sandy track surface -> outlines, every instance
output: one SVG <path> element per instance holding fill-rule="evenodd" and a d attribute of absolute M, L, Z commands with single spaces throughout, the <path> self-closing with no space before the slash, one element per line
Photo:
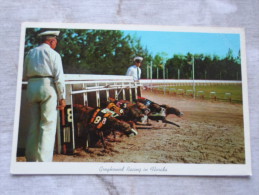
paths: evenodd
<path fill-rule="evenodd" d="M 90 152 L 86 152 L 81 148 L 77 148 L 74 155 L 54 155 L 54 161 L 59 162 L 65 161 L 74 162 L 127 162 L 150 163 L 239 163 L 245 163 L 244 142 L 243 115 L 242 105 L 225 102 L 219 102 L 204 100 L 195 100 L 188 98 L 178 97 L 160 94 L 156 94 L 149 92 L 143 92 L 142 96 L 160 104 L 166 104 L 180 109 L 185 114 L 181 119 L 174 116 L 168 116 L 168 119 L 175 122 L 180 125 L 180 128 L 168 124 L 166 126 L 160 122 L 151 121 L 153 127 L 139 126 L 138 130 L 139 134 L 133 137 L 118 137 L 116 142 L 106 140 L 108 147 L 105 151 L 101 148 L 91 148 Z M 19 161 L 23 161 L 20 157 Z"/>

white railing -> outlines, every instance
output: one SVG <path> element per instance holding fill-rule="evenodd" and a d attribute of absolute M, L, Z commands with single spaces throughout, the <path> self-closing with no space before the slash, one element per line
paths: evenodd
<path fill-rule="evenodd" d="M 178 79 L 180 80 L 174 79 L 162 79 L 164 80 L 158 79 L 144 79 L 140 80 L 140 82 L 142 85 L 149 84 L 188 84 L 192 85 L 193 83 L 198 84 L 239 84 L 243 83 L 241 81 L 219 80 L 184 80 Z"/>
<path fill-rule="evenodd" d="M 115 93 L 115 99 L 121 92 L 122 94 L 123 99 L 126 99 L 126 89 L 129 89 L 130 97 L 131 102 L 133 98 L 132 96 L 133 90 L 132 92 L 133 89 L 136 95 L 137 93 L 137 88 L 139 85 L 135 82 L 133 81 L 133 77 L 131 76 L 109 75 L 86 75 L 70 74 L 66 74 L 65 77 L 65 82 L 67 90 L 67 94 L 71 97 L 67 97 L 67 101 L 68 99 L 71 104 L 72 106 L 72 96 L 78 94 L 82 94 L 84 98 L 84 103 L 86 99 L 87 101 L 87 93 L 92 92 L 96 92 L 96 106 L 100 106 L 100 92 L 102 91 L 106 91 L 106 97 L 104 97 L 108 100 L 110 91 L 114 91 Z"/>

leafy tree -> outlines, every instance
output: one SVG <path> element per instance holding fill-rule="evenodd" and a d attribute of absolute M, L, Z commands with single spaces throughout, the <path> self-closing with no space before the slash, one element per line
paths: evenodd
<path fill-rule="evenodd" d="M 194 54 L 188 53 L 185 55 L 177 55 L 175 54 L 172 58 L 168 59 L 166 63 L 166 67 L 168 67 L 169 71 L 169 78 L 177 79 L 178 77 L 177 73 L 179 68 L 181 74 L 180 77 L 182 79 L 192 79 L 192 64 L 194 58 L 195 70 L 195 79 L 202 79 L 225 80 L 241 80 L 241 68 L 240 61 L 237 60 L 240 57 L 234 58 L 230 49 L 225 58 L 221 58 L 216 55 L 212 56 L 201 54 Z"/>
<path fill-rule="evenodd" d="M 140 39 L 133 38 L 128 35 L 124 35 L 122 31 L 116 30 L 93 30 L 71 29 L 59 29 L 61 32 L 59 38 L 58 45 L 56 49 L 61 55 L 65 74 L 66 73 L 89 74 L 101 74 L 124 75 L 127 69 L 133 62 L 133 58 L 137 55 L 141 56 L 145 59 L 144 63 L 146 62 L 151 63 L 151 57 L 147 49 L 144 49 L 141 45 Z M 26 33 L 25 54 L 32 48 L 38 45 L 37 35 L 41 29 L 27 29 Z M 145 71 L 143 71 L 144 79 L 146 76 Z M 143 64 L 143 68 L 145 69 L 145 64 Z"/>
<path fill-rule="evenodd" d="M 168 77 L 171 78 L 178 79 L 183 78 L 183 74 L 184 74 L 182 70 L 184 65 L 186 64 L 186 59 L 184 55 L 178 54 L 174 54 L 173 58 L 167 60 L 166 66 L 168 69 L 169 73 Z"/>

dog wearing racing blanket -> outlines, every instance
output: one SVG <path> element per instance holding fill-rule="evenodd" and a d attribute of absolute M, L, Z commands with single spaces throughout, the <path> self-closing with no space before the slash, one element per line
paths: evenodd
<path fill-rule="evenodd" d="M 111 98 L 109 98 L 109 101 L 105 104 L 109 103 L 108 104 L 112 103 L 124 110 L 123 113 L 125 113 L 115 118 L 125 121 L 131 124 L 132 125 L 134 125 L 134 129 L 137 122 L 142 122 L 147 119 L 147 113 L 151 112 L 150 111 L 143 103 L 139 102 L 133 103 L 127 100 L 118 100 Z"/>
<path fill-rule="evenodd" d="M 169 107 L 169 106 L 164 104 L 160 105 L 148 99 L 142 97 L 138 97 L 137 102 L 140 102 L 147 106 L 150 110 L 150 111 L 148 114 L 148 119 L 156 121 L 161 121 L 166 124 L 170 124 L 174 125 L 178 127 L 180 127 L 179 125 L 173 122 L 167 120 L 166 117 L 171 114 L 173 114 L 179 117 L 183 116 L 183 113 L 178 110 L 178 109 L 173 107 Z"/>
<path fill-rule="evenodd" d="M 127 135 L 133 134 L 137 134 L 137 131 L 131 127 L 128 123 L 119 120 L 113 117 L 117 114 L 112 111 L 108 109 L 106 109 L 94 108 L 81 105 L 74 105 L 74 115 L 76 120 L 76 124 L 80 123 L 84 131 L 82 136 L 85 141 L 83 143 L 83 147 L 86 148 L 90 147 L 94 147 L 98 141 L 99 140 L 101 140 L 103 148 L 107 148 L 105 143 L 104 138 L 111 134 L 113 134 L 115 140 L 116 136 L 115 131 L 119 131 L 124 134 Z"/>
<path fill-rule="evenodd" d="M 135 125 L 134 121 L 130 120 L 127 119 L 129 119 L 128 117 L 129 113 L 133 112 L 134 111 L 129 111 L 129 109 L 127 109 L 127 105 L 125 104 L 115 105 L 115 103 L 113 102 L 108 102 L 108 104 L 105 109 L 108 109 L 114 112 L 115 114 L 112 116 L 115 117 L 117 119 L 121 120 L 119 121 L 124 121 L 130 125 L 133 129 L 136 129 L 136 125 Z"/>

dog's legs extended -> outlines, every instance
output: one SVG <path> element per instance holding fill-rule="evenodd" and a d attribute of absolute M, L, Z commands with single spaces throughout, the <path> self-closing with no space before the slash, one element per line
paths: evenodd
<path fill-rule="evenodd" d="M 149 118 L 147 116 L 146 124 L 147 126 L 151 126 L 152 125 L 149 121 Z"/>
<path fill-rule="evenodd" d="M 115 143 L 116 139 L 116 133 L 114 129 L 112 129 L 112 132 L 114 140 L 113 140 Z"/>
<path fill-rule="evenodd" d="M 165 123 L 166 123 L 174 125 L 178 127 L 181 127 L 179 125 L 173 122 L 169 121 L 165 119 L 163 119 L 162 122 Z"/>
<path fill-rule="evenodd" d="M 103 132 L 101 130 L 98 134 L 100 138 L 103 145 L 103 148 L 106 149 L 106 145 L 104 141 L 104 139 Z"/>
<path fill-rule="evenodd" d="M 92 152 L 94 151 L 90 150 L 90 143 L 91 145 L 90 141 L 91 142 L 90 138 L 90 134 L 87 130 L 85 138 L 85 144 L 84 148 L 86 152 L 90 153 L 94 153 Z"/>

